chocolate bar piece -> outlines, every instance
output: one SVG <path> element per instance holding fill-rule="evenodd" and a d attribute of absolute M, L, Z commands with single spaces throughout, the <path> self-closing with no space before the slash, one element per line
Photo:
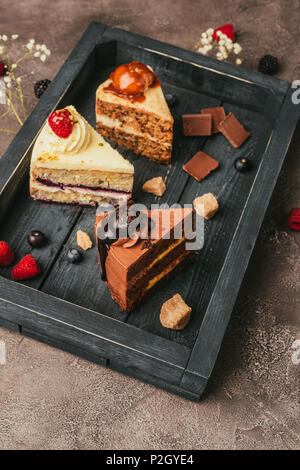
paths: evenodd
<path fill-rule="evenodd" d="M 220 107 L 206 108 L 201 110 L 202 115 L 203 114 L 208 114 L 212 116 L 212 133 L 216 133 L 220 132 L 218 127 L 220 123 L 224 120 L 226 116 L 224 108 L 221 105 Z"/>
<path fill-rule="evenodd" d="M 230 112 L 226 117 L 219 125 L 219 129 L 222 134 L 226 137 L 233 147 L 237 148 L 241 146 L 250 135 L 250 134 L 243 126 L 234 115 Z"/>
<path fill-rule="evenodd" d="M 182 114 L 183 126 L 183 131 L 185 136 L 208 136 L 212 134 L 212 118 L 210 114 Z"/>
<path fill-rule="evenodd" d="M 186 164 L 183 165 L 183 170 L 189 174 L 199 182 L 207 176 L 214 170 L 219 167 L 219 162 L 202 151 L 198 151 Z"/>

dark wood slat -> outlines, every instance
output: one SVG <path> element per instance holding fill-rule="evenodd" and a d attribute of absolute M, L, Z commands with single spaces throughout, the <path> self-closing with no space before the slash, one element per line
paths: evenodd
<path fill-rule="evenodd" d="M 23 256 L 30 253 L 36 258 L 41 268 L 41 275 L 25 282 L 31 287 L 38 288 L 46 277 L 57 255 L 68 236 L 80 214 L 82 209 L 74 206 L 58 205 L 32 201 L 29 195 L 28 185 L 28 181 L 25 181 L 9 213 L 1 223 L 0 228 L 0 240 L 7 241 L 12 248 L 16 257 L 14 262 L 18 262 Z M 33 230 L 40 230 L 47 235 L 49 242 L 45 247 L 37 249 L 30 246 L 27 241 L 27 236 Z M 1 268 L 0 272 L 3 277 L 11 278 L 11 266 L 7 268 Z"/>
<path fill-rule="evenodd" d="M 2 318 L 1 317 L 1 310 L 0 313 L 0 327 L 2 327 L 6 329 L 14 332 L 18 333 L 22 332 L 20 330 L 20 326 L 17 324 L 10 321 L 6 320 Z"/>
<path fill-rule="evenodd" d="M 161 288 L 155 298 L 148 300 L 141 309 L 131 314 L 126 322 L 156 333 L 187 346 L 192 347 L 195 341 L 218 277 L 228 248 L 233 236 L 258 169 L 262 155 L 271 132 L 271 126 L 267 124 L 264 116 L 232 105 L 224 104 L 226 112 L 232 111 L 252 133 L 248 141 L 239 149 L 234 149 L 220 133 L 206 140 L 203 150 L 220 162 L 220 168 L 199 183 L 190 177 L 187 185 L 179 201 L 181 205 L 192 203 L 196 196 L 209 192 L 214 193 L 220 202 L 220 212 L 211 220 L 205 222 L 205 244 L 193 264 L 181 274 L 169 282 L 165 287 Z M 193 311 L 191 322 L 183 331 L 176 331 L 165 329 L 160 325 L 159 314 L 161 304 L 177 292 L 181 294 Z M 249 155 L 253 163 L 253 170 L 246 174 L 238 173 L 233 166 L 234 160 L 243 155 Z M 191 157 L 193 152 L 187 158 Z"/>
<path fill-rule="evenodd" d="M 285 100 L 284 106 L 278 119 L 271 139 L 262 160 L 248 198 L 243 211 L 243 217 L 239 221 L 237 228 L 227 252 L 222 268 L 203 320 L 198 337 L 192 352 L 187 371 L 183 378 L 182 384 L 184 383 L 186 374 L 190 372 L 194 372 L 208 378 L 212 371 L 221 343 L 226 328 L 248 263 L 265 213 L 295 128 L 299 117 L 299 107 L 291 104 L 292 89 L 290 88 Z"/>
<path fill-rule="evenodd" d="M 108 359 L 117 358 L 122 359 L 125 365 L 133 365 L 138 361 L 139 367 L 143 368 L 143 362 L 146 368 L 156 368 L 163 374 L 170 370 L 176 375 L 177 379 L 181 375 L 189 357 L 190 349 L 143 331 L 107 316 L 78 306 L 15 282 L 0 278 L 0 289 L 1 295 L 0 300 L 3 304 L 1 318 L 20 324 L 23 328 L 35 329 L 36 333 L 52 336 L 65 342 L 69 339 L 81 344 L 84 349 L 95 347 L 99 355 Z M 27 303 L 30 295 L 30 305 L 24 307 Z"/>
<path fill-rule="evenodd" d="M 112 299 L 105 283 L 101 280 L 97 249 L 95 242 L 93 230 L 95 218 L 95 209 L 91 208 L 86 208 L 74 227 L 56 262 L 44 283 L 42 287 L 42 291 L 51 295 L 61 298 L 78 305 L 88 308 L 97 312 L 104 312 L 105 314 L 122 321 L 126 321 L 127 313 L 121 310 L 117 304 Z M 68 263 L 66 256 L 69 249 L 73 248 L 77 248 L 76 235 L 78 230 L 82 230 L 89 233 L 94 243 L 94 247 L 84 252 L 80 250 L 84 255 L 80 264 L 75 265 Z"/>
<path fill-rule="evenodd" d="M 182 165 L 185 161 L 187 152 L 192 153 L 198 148 L 199 142 L 202 146 L 206 138 L 191 139 L 183 138 L 182 133 L 181 115 L 186 112 L 198 112 L 203 106 L 213 106 L 221 103 L 213 99 L 184 89 L 163 84 L 164 91 L 175 93 L 178 98 L 178 103 L 174 108 L 173 113 L 175 117 L 176 138 L 171 168 L 151 162 L 147 158 L 136 155 L 127 149 L 118 147 L 115 143 L 111 144 L 135 165 L 135 181 L 133 197 L 137 201 L 148 205 L 155 202 L 165 202 L 172 203 L 178 201 L 188 179 L 188 175 L 180 170 Z M 126 313 L 121 311 L 111 298 L 106 286 L 100 279 L 96 252 L 96 248 L 85 253 L 83 262 L 78 266 L 70 266 L 66 261 L 66 252 L 71 247 L 76 247 L 76 233 L 79 228 L 93 234 L 95 210 L 87 208 L 73 229 L 69 239 L 48 276 L 42 288 L 45 292 L 97 311 L 105 311 L 106 314 L 124 321 L 127 317 Z M 85 92 L 80 93 L 80 89 L 75 95 L 72 102 L 93 125 L 94 121 L 94 106 L 95 92 L 98 85 L 107 78 L 115 66 L 111 68 L 99 70 L 97 74 L 91 70 L 87 77 L 96 77 L 87 84 L 86 79 L 81 79 L 81 89 Z M 144 193 L 141 188 L 144 181 L 155 176 L 161 175 L 165 179 L 168 188 L 163 198 L 158 198 L 150 194 Z M 89 61 L 90 66 L 98 67 L 98 61 Z M 109 46 L 114 48 L 114 43 L 105 44 L 105 52 Z M 141 51 L 137 49 L 139 55 L 135 58 L 141 60 Z M 76 277 L 76 270 L 81 273 L 80 277 Z M 143 316 L 143 308 L 139 313 Z M 101 54 L 100 46 L 97 53 Z"/>
<path fill-rule="evenodd" d="M 127 44 L 125 45 L 135 46 L 162 54 L 167 57 L 171 56 L 177 60 L 188 61 L 205 69 L 225 75 L 237 80 L 253 83 L 270 90 L 275 94 L 280 93 L 284 96 L 289 86 L 287 82 L 250 70 L 239 67 L 224 61 L 219 61 L 216 59 L 188 50 L 187 50 L 140 35 L 131 33 L 117 28 L 108 28 L 103 35 L 103 40 L 107 40 L 114 39 Z"/>

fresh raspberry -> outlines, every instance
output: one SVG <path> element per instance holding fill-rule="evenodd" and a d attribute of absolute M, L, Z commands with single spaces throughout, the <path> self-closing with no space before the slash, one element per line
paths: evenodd
<path fill-rule="evenodd" d="M 5 65 L 1 60 L 0 62 L 0 76 L 3 76 L 5 73 Z"/>
<path fill-rule="evenodd" d="M 9 266 L 13 260 L 14 258 L 14 254 L 12 250 L 6 242 L 2 241 L 0 241 L 0 266 Z"/>
<path fill-rule="evenodd" d="M 12 278 L 15 280 L 21 280 L 28 279 L 32 278 L 36 276 L 40 273 L 40 269 L 36 261 L 33 256 L 29 254 L 24 257 L 12 270 Z"/>
<path fill-rule="evenodd" d="M 292 209 L 288 216 L 287 222 L 289 227 L 293 230 L 296 231 L 300 231 L 300 208 L 295 208 L 293 209 Z"/>
<path fill-rule="evenodd" d="M 223 34 L 224 34 L 230 39 L 233 41 L 234 41 L 234 28 L 233 24 L 226 24 L 216 29 L 215 29 L 212 36 L 214 40 L 219 41 L 220 39 L 220 38 L 217 34 L 218 30 L 219 31 Z"/>
<path fill-rule="evenodd" d="M 48 122 L 50 126 L 53 131 L 58 137 L 65 138 L 70 137 L 68 136 L 72 133 L 73 125 L 73 117 L 71 113 L 66 109 L 63 109 L 52 112 L 48 119 Z"/>

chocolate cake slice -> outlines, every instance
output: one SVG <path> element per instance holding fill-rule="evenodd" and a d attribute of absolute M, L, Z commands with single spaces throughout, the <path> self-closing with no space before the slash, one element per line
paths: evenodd
<path fill-rule="evenodd" d="M 107 217 L 102 214 L 96 217 L 95 231 L 98 240 L 99 256 L 102 278 L 107 284 L 113 298 L 120 306 L 124 310 L 130 311 L 155 291 L 164 283 L 190 263 L 195 252 L 186 248 L 187 237 L 190 238 L 188 227 L 193 227 L 194 210 L 185 208 L 167 209 L 159 209 L 140 211 L 147 219 L 145 226 L 152 230 L 146 230 L 148 238 L 141 238 L 142 228 L 137 237 L 118 239 L 118 233 L 110 239 L 103 239 L 104 227 L 109 223 L 107 218 L 116 215 L 110 213 Z M 117 217 L 117 227 L 119 222 Z"/>

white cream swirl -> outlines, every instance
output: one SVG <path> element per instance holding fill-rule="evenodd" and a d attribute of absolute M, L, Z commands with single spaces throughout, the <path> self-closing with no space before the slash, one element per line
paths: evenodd
<path fill-rule="evenodd" d="M 47 120 L 46 127 L 46 142 L 50 147 L 52 152 L 58 152 L 72 155 L 77 153 L 82 152 L 87 148 L 90 142 L 91 138 L 91 134 L 89 124 L 85 120 L 76 110 L 73 106 L 69 106 L 65 108 L 72 114 L 74 121 L 72 132 L 67 138 L 61 138 L 56 135 L 53 131 L 49 125 Z"/>

